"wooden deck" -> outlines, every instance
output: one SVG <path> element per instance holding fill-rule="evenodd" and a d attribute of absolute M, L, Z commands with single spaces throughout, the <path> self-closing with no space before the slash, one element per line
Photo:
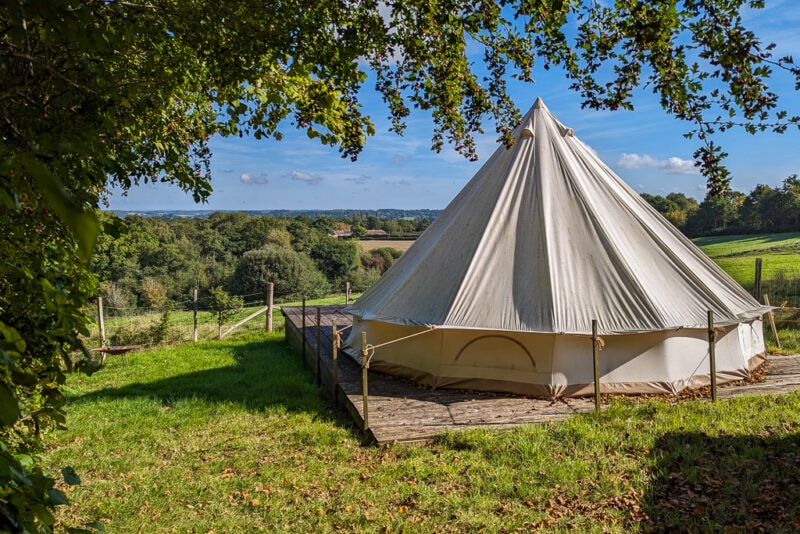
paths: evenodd
<path fill-rule="evenodd" d="M 533 399 L 514 395 L 445 389 L 422 388 L 409 380 L 370 371 L 368 377 L 368 393 L 369 434 L 379 443 L 427 441 L 443 431 L 481 427 L 510 428 L 522 424 L 558 420 L 579 413 L 587 413 L 594 409 L 593 398 L 565 399 L 561 400 Z M 353 359 L 341 353 L 338 359 L 338 384 L 334 389 L 332 323 L 336 322 L 338 331 L 347 328 L 341 336 L 346 340 L 352 320 L 351 316 L 343 312 L 344 306 L 326 306 L 320 308 L 320 329 L 317 328 L 317 307 L 307 307 L 303 336 L 302 307 L 283 307 L 282 312 L 286 319 L 285 335 L 288 343 L 295 352 L 303 355 L 306 364 L 316 375 L 318 381 L 330 391 L 333 398 L 347 409 L 361 429 L 364 425 L 361 367 Z M 730 398 L 742 395 L 775 394 L 800 389 L 800 356 L 771 357 L 765 382 L 734 387 L 720 387 L 718 398 Z M 319 359 L 317 355 L 317 339 L 319 329 Z"/>

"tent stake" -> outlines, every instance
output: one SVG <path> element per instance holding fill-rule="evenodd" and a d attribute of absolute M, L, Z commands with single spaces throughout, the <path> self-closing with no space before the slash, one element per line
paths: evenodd
<path fill-rule="evenodd" d="M 713 311 L 708 310 L 708 335 L 709 345 L 710 367 L 711 388 L 712 402 L 716 402 L 717 398 L 716 362 L 715 359 L 715 349 L 716 333 L 714 327 Z"/>
<path fill-rule="evenodd" d="M 369 367 L 367 343 L 367 333 L 362 331 L 361 336 L 362 376 L 362 387 L 363 409 L 364 431 L 366 435 L 369 428 L 368 399 L 368 367 Z"/>
<path fill-rule="evenodd" d="M 597 320 L 592 320 L 592 334 L 593 356 L 594 386 L 595 407 L 595 411 L 599 412 L 601 408 L 600 389 L 599 366 L 599 342 L 597 332 Z"/>

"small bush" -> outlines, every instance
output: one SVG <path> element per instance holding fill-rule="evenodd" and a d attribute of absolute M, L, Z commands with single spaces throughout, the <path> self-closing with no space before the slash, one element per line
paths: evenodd
<path fill-rule="evenodd" d="M 154 345 L 170 340 L 170 335 L 169 322 L 171 313 L 167 311 L 162 314 L 157 322 L 146 322 L 134 321 L 120 327 L 112 334 L 108 340 L 109 345 L 115 346 L 122 345 Z"/>

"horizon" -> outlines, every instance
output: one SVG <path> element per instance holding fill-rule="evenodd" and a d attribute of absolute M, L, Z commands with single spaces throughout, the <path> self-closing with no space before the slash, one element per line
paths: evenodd
<path fill-rule="evenodd" d="M 369 138 L 356 163 L 341 158 L 336 147 L 324 146 L 287 122 L 282 127 L 283 141 L 215 137 L 210 140 L 212 193 L 207 204 L 197 204 L 178 188 L 159 183 L 136 186 L 123 196 L 116 188 L 108 198 L 110 211 L 132 211 L 199 210 L 222 211 L 371 209 L 376 205 L 393 205 L 392 209 L 444 209 L 498 147 L 492 123 L 483 125 L 489 133 L 476 136 L 479 160 L 472 164 L 446 144 L 438 154 L 430 150 L 432 127 L 430 115 L 413 108 L 403 137 L 390 132 L 386 108 L 373 88 L 374 78 L 370 76 L 361 94 L 363 110 L 375 123 L 376 134 Z M 535 85 L 509 80 L 509 93 L 523 115 L 539 96 L 559 121 L 574 130 L 576 136 L 597 153 L 601 160 L 637 192 L 663 196 L 678 191 L 701 202 L 706 194 L 706 182 L 691 160 L 697 142 L 683 138 L 690 126 L 664 114 L 657 97 L 641 89 L 634 94 L 635 111 L 595 111 L 581 109 L 579 96 L 571 91 L 559 70 L 547 71 L 536 68 Z M 734 129 L 714 137 L 729 155 L 724 162 L 732 175 L 731 189 L 748 193 L 759 183 L 775 187 L 791 174 L 800 174 L 800 153 L 797 149 L 800 133 L 795 129 L 779 135 L 764 131 L 753 135 Z M 800 38 L 795 29 L 800 22 L 800 4 L 785 0 L 772 2 L 762 10 L 745 10 L 742 17 L 764 42 L 776 42 L 775 57 L 800 56 Z M 782 108 L 800 114 L 800 96 L 790 76 L 777 75 L 770 88 L 782 96 Z"/>

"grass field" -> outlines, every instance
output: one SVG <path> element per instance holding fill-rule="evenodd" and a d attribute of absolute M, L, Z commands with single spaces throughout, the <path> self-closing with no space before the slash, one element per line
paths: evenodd
<path fill-rule="evenodd" d="M 374 249 L 388 247 L 404 252 L 414 243 L 414 240 L 364 240 L 358 242 L 359 245 L 363 250 L 368 251 Z"/>
<path fill-rule="evenodd" d="M 800 232 L 792 233 L 747 235 L 714 236 L 695 239 L 694 242 L 703 249 L 706 254 L 713 258 L 743 254 L 751 255 L 758 252 L 775 250 L 782 251 L 789 249 L 796 251 L 800 250 Z"/>
<path fill-rule="evenodd" d="M 82 485 L 64 488 L 72 504 L 61 509 L 60 520 L 75 526 L 99 519 L 109 532 L 538 532 L 795 531 L 800 525 L 800 394 L 719 402 L 614 402 L 600 415 L 579 416 L 564 422 L 526 426 L 510 431 L 473 431 L 443 435 L 430 446 L 367 447 L 342 413 L 333 408 L 279 334 L 249 333 L 235 339 L 133 352 L 126 368 L 115 358 L 93 377 L 71 375 L 68 382 L 68 429 L 48 436 L 47 464 L 55 470 L 70 464 L 82 478 Z"/>

